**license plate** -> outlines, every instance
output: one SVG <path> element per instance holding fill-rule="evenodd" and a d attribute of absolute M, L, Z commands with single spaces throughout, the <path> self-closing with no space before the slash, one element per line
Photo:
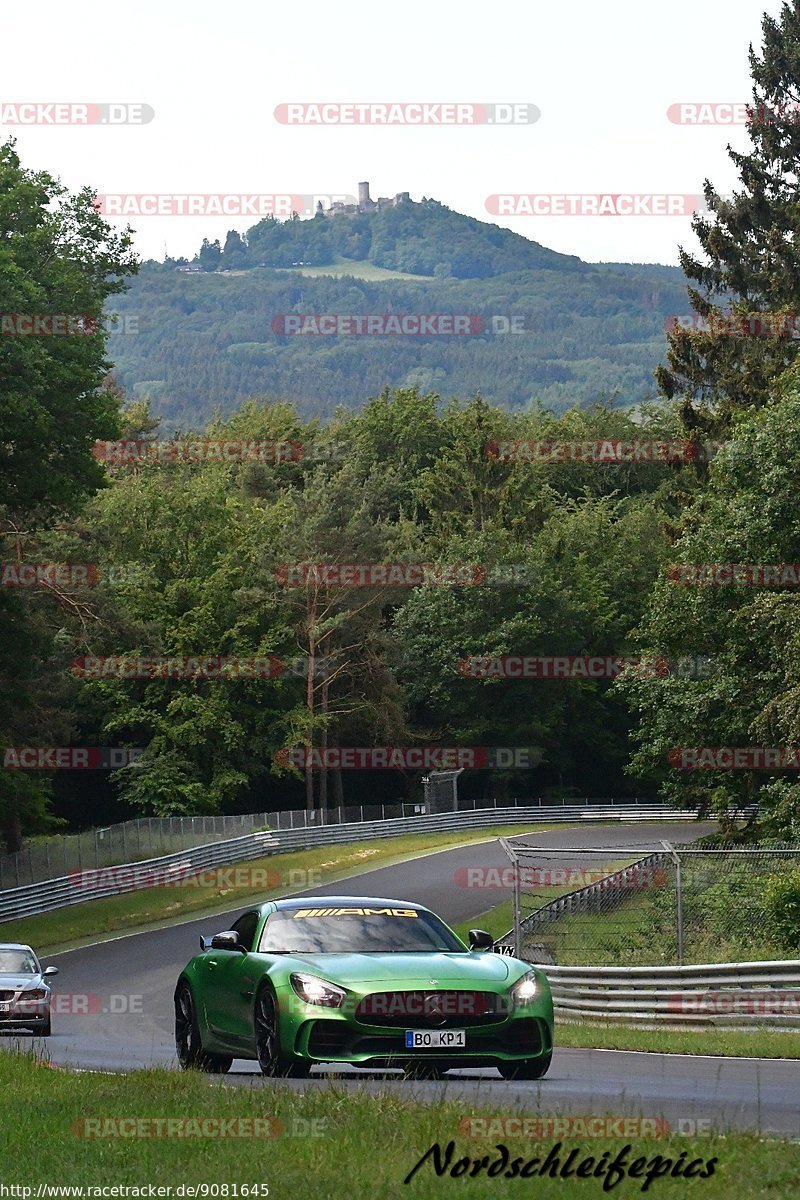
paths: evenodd
<path fill-rule="evenodd" d="M 466 1030 L 406 1030 L 405 1035 L 405 1045 L 407 1049 L 416 1050 L 466 1048 Z"/>
<path fill-rule="evenodd" d="M 8 1012 L 11 1010 L 11 1006 L 10 1002 L 0 1002 L 0 1012 Z"/>

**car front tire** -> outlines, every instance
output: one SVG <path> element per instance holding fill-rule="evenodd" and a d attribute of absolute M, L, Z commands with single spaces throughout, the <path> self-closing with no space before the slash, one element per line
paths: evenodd
<path fill-rule="evenodd" d="M 310 1069 L 310 1064 L 291 1062 L 281 1053 L 278 1022 L 278 1010 L 276 998 L 270 988 L 264 987 L 257 996 L 254 1013 L 254 1035 L 257 1060 L 262 1074 L 268 1077 L 283 1077 L 304 1078 L 308 1076 Z"/>
<path fill-rule="evenodd" d="M 505 1080 L 535 1080 L 543 1077 L 547 1072 L 551 1064 L 552 1053 L 532 1059 L 515 1061 L 507 1061 L 499 1064 L 499 1072 Z"/>
<path fill-rule="evenodd" d="M 194 998 L 188 983 L 182 983 L 179 988 L 175 998 L 175 1031 L 176 1053 L 181 1067 L 185 1070 L 195 1069 L 214 1074 L 224 1074 L 229 1071 L 233 1061 L 232 1056 L 217 1054 L 205 1050 L 202 1043 Z"/>

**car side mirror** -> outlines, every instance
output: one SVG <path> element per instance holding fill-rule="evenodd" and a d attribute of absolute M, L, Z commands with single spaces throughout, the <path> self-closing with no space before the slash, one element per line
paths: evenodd
<path fill-rule="evenodd" d="M 44 969 L 43 973 L 43 977 L 50 977 L 59 974 L 59 968 L 54 965 L 49 965 Z"/>
<path fill-rule="evenodd" d="M 211 939 L 210 945 L 211 949 L 237 951 L 243 953 L 247 953 L 247 949 L 241 942 L 238 931 L 224 931 L 214 935 Z"/>
<path fill-rule="evenodd" d="M 492 935 L 485 931 L 478 929 L 469 929 L 469 945 L 471 950 L 491 950 L 494 945 L 494 939 Z"/>

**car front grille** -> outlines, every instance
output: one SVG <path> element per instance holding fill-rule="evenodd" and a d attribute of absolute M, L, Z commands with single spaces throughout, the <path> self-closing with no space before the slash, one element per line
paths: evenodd
<path fill-rule="evenodd" d="M 7 1002 L 13 1000 L 16 994 L 16 991 L 12 989 L 0 989 L 0 1002 Z"/>
<path fill-rule="evenodd" d="M 361 1025 L 397 1028 L 423 1028 L 428 1029 L 465 1028 L 498 1023 L 510 1014 L 503 1006 L 503 998 L 493 993 L 469 991 L 414 991 L 384 992 L 372 993 L 364 997 L 356 1008 L 355 1018 Z"/>

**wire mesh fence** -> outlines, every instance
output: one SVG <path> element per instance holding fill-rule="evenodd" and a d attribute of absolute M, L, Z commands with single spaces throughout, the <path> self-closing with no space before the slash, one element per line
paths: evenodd
<path fill-rule="evenodd" d="M 74 872 L 139 861 L 194 848 L 210 842 L 243 836 L 261 830 L 295 829 L 322 823 L 329 824 L 415 815 L 423 811 L 423 805 L 391 805 L 352 806 L 328 810 L 323 819 L 321 813 L 303 810 L 162 818 L 141 818 L 105 827 L 30 843 L 20 852 L 0 857 L 0 890 L 43 881 Z"/>
<path fill-rule="evenodd" d="M 521 957 L 547 964 L 599 966 L 670 965 L 768 960 L 800 956 L 800 847 L 787 845 L 752 847 L 679 847 L 666 843 L 615 848 L 551 849 L 522 844 L 512 839 L 503 842 L 513 862 L 514 914 L 513 941 Z"/>
<path fill-rule="evenodd" d="M 399 802 L 369 805 L 351 805 L 329 808 L 325 813 L 294 810 L 240 814 L 141 818 L 78 833 L 47 838 L 30 843 L 17 853 L 0 856 L 0 890 L 28 885 L 79 871 L 138 861 L 190 849 L 213 841 L 242 836 L 262 829 L 279 830 L 303 828 L 309 825 L 384 820 L 416 816 L 438 809 L 419 802 Z M 451 797 L 447 805 L 447 811 L 467 811 L 496 807 L 552 806 L 560 801 L 545 797 L 504 799 Z M 586 805 L 637 804 L 640 799 L 586 798 Z M 575 799 L 564 797 L 563 804 L 575 804 Z"/>

